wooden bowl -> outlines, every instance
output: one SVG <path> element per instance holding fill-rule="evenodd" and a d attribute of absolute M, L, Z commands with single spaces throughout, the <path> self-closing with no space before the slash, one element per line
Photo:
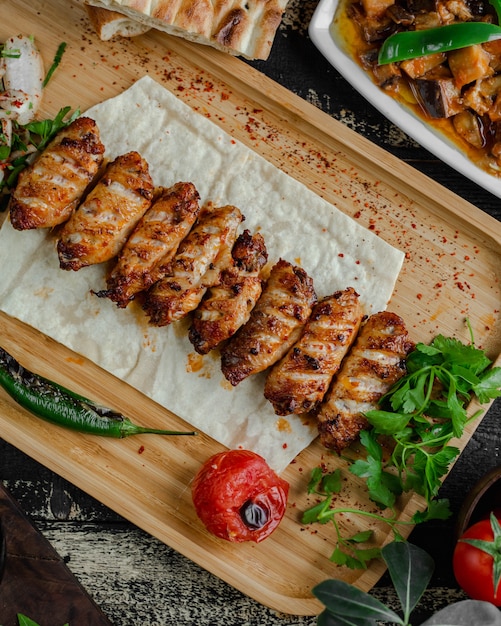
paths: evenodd
<path fill-rule="evenodd" d="M 459 538 L 464 532 L 468 528 L 477 522 L 488 517 L 492 511 L 496 511 L 501 512 L 501 466 L 497 466 L 484 475 L 474 486 L 467 495 L 460 509 L 456 525 L 456 538 Z"/>

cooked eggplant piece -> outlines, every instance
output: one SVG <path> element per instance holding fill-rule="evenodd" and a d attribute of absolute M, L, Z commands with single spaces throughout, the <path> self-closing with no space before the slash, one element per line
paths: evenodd
<path fill-rule="evenodd" d="M 460 89 L 466 85 L 482 79 L 487 78 L 492 75 L 493 71 L 490 65 L 491 55 L 479 44 L 477 44 L 449 52 L 447 56 L 449 66 L 455 81 L 456 86 Z"/>
<path fill-rule="evenodd" d="M 386 11 L 390 6 L 394 4 L 394 0 L 361 0 L 361 2 L 365 15 L 370 18 L 380 18 L 384 16 Z"/>
<path fill-rule="evenodd" d="M 410 12 L 404 7 L 398 4 L 392 4 L 386 11 L 386 15 L 396 24 L 400 26 L 406 27 L 410 27 L 414 22 L 415 18 L 414 14 Z"/>
<path fill-rule="evenodd" d="M 466 110 L 454 116 L 453 121 L 454 127 L 458 135 L 464 139 L 468 143 L 476 148 L 481 149 L 485 144 L 485 138 L 482 136 L 480 120 L 478 116 L 473 111 Z"/>
<path fill-rule="evenodd" d="M 501 91 L 501 75 L 497 75 L 486 79 L 477 81 L 472 86 L 465 90 L 463 97 L 464 106 L 470 108 L 480 116 L 487 114 L 492 120 L 496 120 L 496 112 L 491 110 Z"/>
<path fill-rule="evenodd" d="M 454 79 L 450 76 L 438 76 L 434 78 L 431 76 L 415 80 L 410 82 L 411 87 L 417 101 L 424 113 L 433 118 L 448 118 L 455 115 L 464 109 L 461 100 L 461 91 L 456 85 Z"/>
<path fill-rule="evenodd" d="M 444 63 L 447 58 L 445 53 L 436 53 L 401 62 L 400 66 L 410 78 L 414 79 L 422 77 L 432 70 Z"/>
<path fill-rule="evenodd" d="M 408 0 L 405 2 L 405 6 L 408 11 L 413 14 L 426 13 L 430 13 L 436 11 L 437 3 L 438 0 Z"/>

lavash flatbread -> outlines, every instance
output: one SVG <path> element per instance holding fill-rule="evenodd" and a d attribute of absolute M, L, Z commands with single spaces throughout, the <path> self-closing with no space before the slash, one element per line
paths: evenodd
<path fill-rule="evenodd" d="M 289 0 L 160 0 L 156 1 L 144 0 L 87 0 L 90 5 L 117 11 L 142 24 L 161 31 L 199 43 L 212 46 L 235 55 L 241 55 L 249 59 L 266 60 L 270 53 L 274 38 L 287 4 Z"/>
<path fill-rule="evenodd" d="M 194 350 L 187 337 L 188 321 L 161 328 L 150 327 L 136 304 L 120 310 L 110 300 L 98 298 L 90 292 L 104 288 L 107 266 L 93 266 L 74 272 L 59 270 L 54 234 L 46 231 L 15 231 L 7 219 L 0 232 L 0 308 L 100 365 L 231 449 L 241 446 L 263 455 L 278 472 L 317 436 L 316 428 L 297 416 L 278 418 L 263 395 L 264 374 L 253 376 L 233 389 L 222 377 L 218 355 L 195 356 L 199 368 L 193 368 Z M 97 120 L 109 159 L 135 149 L 148 161 L 154 184 L 169 186 L 180 180 L 194 182 L 203 202 L 237 205 L 246 217 L 242 227 L 261 232 L 267 244 L 270 264 L 282 258 L 301 265 L 313 278 L 319 298 L 351 285 L 356 289 L 367 314 L 386 309 L 405 255 L 231 137 L 147 76 L 118 96 L 93 107 L 85 113 Z"/>

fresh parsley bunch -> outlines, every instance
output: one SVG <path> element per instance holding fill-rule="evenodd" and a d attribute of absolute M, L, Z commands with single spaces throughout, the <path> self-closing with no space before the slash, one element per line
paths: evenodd
<path fill-rule="evenodd" d="M 367 412 L 366 417 L 371 427 L 360 434 L 360 441 L 366 452 L 365 458 L 353 461 L 349 467 L 350 472 L 366 481 L 369 497 L 383 510 L 390 510 L 386 515 L 350 508 L 333 508 L 334 497 L 341 489 L 340 470 L 325 475 L 319 467 L 314 470 L 308 486 L 308 493 L 315 493 L 322 498 L 318 504 L 304 512 L 302 523 L 333 521 L 337 536 L 336 547 L 330 559 L 338 564 L 353 568 L 366 567 L 369 561 L 380 554 L 377 548 L 363 548 L 359 545 L 371 539 L 372 531 L 362 532 L 346 540 L 342 535 L 335 517 L 341 513 L 352 513 L 382 520 L 390 525 L 396 539 L 402 539 L 396 527 L 406 523 L 397 519 L 397 513 L 394 506 L 399 495 L 412 490 L 425 497 L 426 510 L 416 512 L 409 523 L 416 524 L 432 519 L 445 519 L 450 516 L 448 500 L 436 498 L 443 479 L 460 450 L 450 442 L 461 437 L 466 426 L 481 414 L 481 409 L 469 417 L 467 407 L 474 396 L 481 405 L 501 396 L 501 367 L 491 367 L 492 363 L 483 351 L 472 344 L 464 344 L 456 339 L 439 335 L 428 345 L 419 342 L 406 360 L 407 372 L 380 401 L 380 409 Z M 384 454 L 390 448 L 391 454 Z"/>
<path fill-rule="evenodd" d="M 428 346 L 420 342 L 406 360 L 407 372 L 381 400 L 382 410 L 369 411 L 366 416 L 372 427 L 368 436 L 361 439 L 369 454 L 367 461 L 356 461 L 349 470 L 360 477 L 374 478 L 374 472 L 381 472 L 382 486 L 371 491 L 371 498 L 383 506 L 390 506 L 394 500 L 393 496 L 405 491 L 413 490 L 425 497 L 428 507 L 439 490 L 442 477 L 447 473 L 451 463 L 459 455 L 459 448 L 450 444 L 451 440 L 461 438 L 467 424 L 479 417 L 481 410 L 468 417 L 467 407 L 474 395 L 482 405 L 501 395 L 501 367 L 490 368 L 492 363 L 483 351 L 470 344 L 464 344 L 456 339 L 439 335 Z M 397 480 L 394 473 L 387 479 L 381 457 L 377 451 L 378 439 L 380 435 L 392 437 L 395 444 L 390 458 L 385 467 L 397 469 Z"/>

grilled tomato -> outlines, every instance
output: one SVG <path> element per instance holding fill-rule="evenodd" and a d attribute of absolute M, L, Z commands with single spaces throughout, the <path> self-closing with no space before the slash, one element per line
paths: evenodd
<path fill-rule="evenodd" d="M 286 509 L 289 484 L 275 473 L 269 466 L 263 457 L 251 451 L 245 450 L 231 450 L 216 454 L 207 460 L 196 475 L 192 485 L 192 498 L 198 516 L 209 532 L 220 538 L 233 542 L 242 542 L 249 541 L 260 542 L 269 536 L 279 524 L 282 519 Z"/>

